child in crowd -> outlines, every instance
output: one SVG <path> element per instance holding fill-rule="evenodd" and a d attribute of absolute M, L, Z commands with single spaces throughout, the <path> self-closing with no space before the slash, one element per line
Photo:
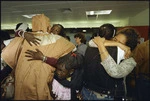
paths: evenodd
<path fill-rule="evenodd" d="M 51 93 L 51 94 L 54 98 L 56 100 L 76 100 L 80 97 L 76 95 L 80 95 L 79 93 L 82 87 L 82 79 L 83 69 L 81 65 L 82 65 L 83 61 L 83 56 L 77 53 L 70 53 L 58 59 L 57 63 L 56 64 L 56 69 L 53 80 L 50 84 L 49 82 L 49 86 Z"/>

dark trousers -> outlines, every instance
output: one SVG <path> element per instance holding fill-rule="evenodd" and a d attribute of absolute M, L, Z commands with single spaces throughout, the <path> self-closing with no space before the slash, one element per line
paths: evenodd
<path fill-rule="evenodd" d="M 144 101 L 146 100 L 147 101 L 150 99 L 150 80 L 149 79 L 141 78 L 143 77 L 139 78 L 136 80 L 136 93 L 137 91 L 136 98 L 137 100 Z"/>

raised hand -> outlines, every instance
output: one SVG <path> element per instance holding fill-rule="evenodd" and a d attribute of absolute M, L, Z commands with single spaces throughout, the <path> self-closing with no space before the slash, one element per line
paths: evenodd
<path fill-rule="evenodd" d="M 44 55 L 43 54 L 39 49 L 36 49 L 36 51 L 28 50 L 24 53 L 28 54 L 24 56 L 27 57 L 31 58 L 27 60 L 29 61 L 34 60 L 43 60 Z"/>
<path fill-rule="evenodd" d="M 129 58 L 131 54 L 131 50 L 130 47 L 126 46 L 123 47 L 125 47 L 124 52 L 125 50 L 125 58 Z"/>
<path fill-rule="evenodd" d="M 131 54 L 131 50 L 130 47 L 127 46 L 123 44 L 118 42 L 118 46 L 123 50 L 124 50 L 125 54 L 124 58 L 125 56 L 125 58 L 129 58 Z"/>
<path fill-rule="evenodd" d="M 94 37 L 93 41 L 95 41 L 93 42 L 99 46 L 100 44 L 104 44 L 105 40 L 105 38 L 102 38 L 99 36 L 95 37 Z"/>
<path fill-rule="evenodd" d="M 36 38 L 33 34 L 29 32 L 25 32 L 24 35 L 24 37 L 28 43 L 32 46 L 31 42 L 32 43 L 36 45 L 40 44 L 39 41 L 42 41 L 40 39 Z"/>

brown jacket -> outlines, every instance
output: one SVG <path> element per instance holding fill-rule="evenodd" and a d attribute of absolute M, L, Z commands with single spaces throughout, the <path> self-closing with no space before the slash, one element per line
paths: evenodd
<path fill-rule="evenodd" d="M 142 73 L 143 74 L 149 74 L 149 70 L 150 72 L 149 67 L 149 40 L 146 41 L 142 43 L 137 46 L 133 53 L 134 55 L 133 56 L 135 60 L 137 63 L 137 65 L 135 69 L 136 70 L 136 74 Z"/>
<path fill-rule="evenodd" d="M 39 46 L 30 46 L 25 39 L 25 41 L 24 41 L 21 53 L 20 53 L 18 61 L 16 60 L 17 53 L 21 43 L 23 40 L 24 39 L 20 37 L 16 37 L 3 51 L 1 55 L 2 57 L 5 61 L 10 67 L 15 68 L 15 100 L 52 100 L 52 98 L 50 95 L 49 89 L 47 83 L 48 83 L 48 78 L 49 76 L 51 77 L 49 80 L 50 82 L 52 79 L 54 74 L 55 68 L 39 60 L 30 61 L 26 60 L 30 58 L 25 57 L 25 52 L 27 49 L 34 50 L 37 48 L 43 52 L 45 56 L 58 58 L 72 51 L 75 47 L 72 43 L 62 37 L 61 36 L 58 40 L 58 37 L 55 43 L 52 43 Z M 43 34 L 39 34 L 39 36 L 41 36 L 44 43 L 46 37 L 41 35 L 45 35 Z M 49 33 L 47 36 L 51 36 Z"/>

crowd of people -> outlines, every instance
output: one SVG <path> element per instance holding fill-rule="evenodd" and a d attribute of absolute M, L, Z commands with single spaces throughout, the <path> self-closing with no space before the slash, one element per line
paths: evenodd
<path fill-rule="evenodd" d="M 13 72 L 14 82 L 14 93 L 13 97 L 6 98 L 5 94 L 2 92 L 6 92 L 2 87 L 1 98 L 5 100 L 6 99 L 23 100 L 124 100 L 128 99 L 133 100 L 141 100 L 148 99 L 150 93 L 149 92 L 148 88 L 150 88 L 149 79 L 150 75 L 149 64 L 149 40 L 141 44 L 138 44 L 139 37 L 139 33 L 135 29 L 131 27 L 126 27 L 118 31 L 113 24 L 107 23 L 100 26 L 99 29 L 89 42 L 87 42 L 84 33 L 80 32 L 75 34 L 74 37 L 76 44 L 73 44 L 70 39 L 65 33 L 64 28 L 61 24 L 55 24 L 51 27 L 49 18 L 43 14 L 40 15 L 37 15 L 32 18 L 32 31 L 29 30 L 28 24 L 24 23 L 18 23 L 14 31 L 15 37 L 10 40 L 10 36 L 3 32 L 3 38 L 1 41 L 1 68 L 1 82 L 11 73 Z M 136 78 L 135 81 L 137 93 L 129 98 L 128 93 L 133 92 L 130 90 L 128 90 L 126 77 L 127 77 L 135 71 Z M 7 44 L 4 43 L 7 41 Z"/>

